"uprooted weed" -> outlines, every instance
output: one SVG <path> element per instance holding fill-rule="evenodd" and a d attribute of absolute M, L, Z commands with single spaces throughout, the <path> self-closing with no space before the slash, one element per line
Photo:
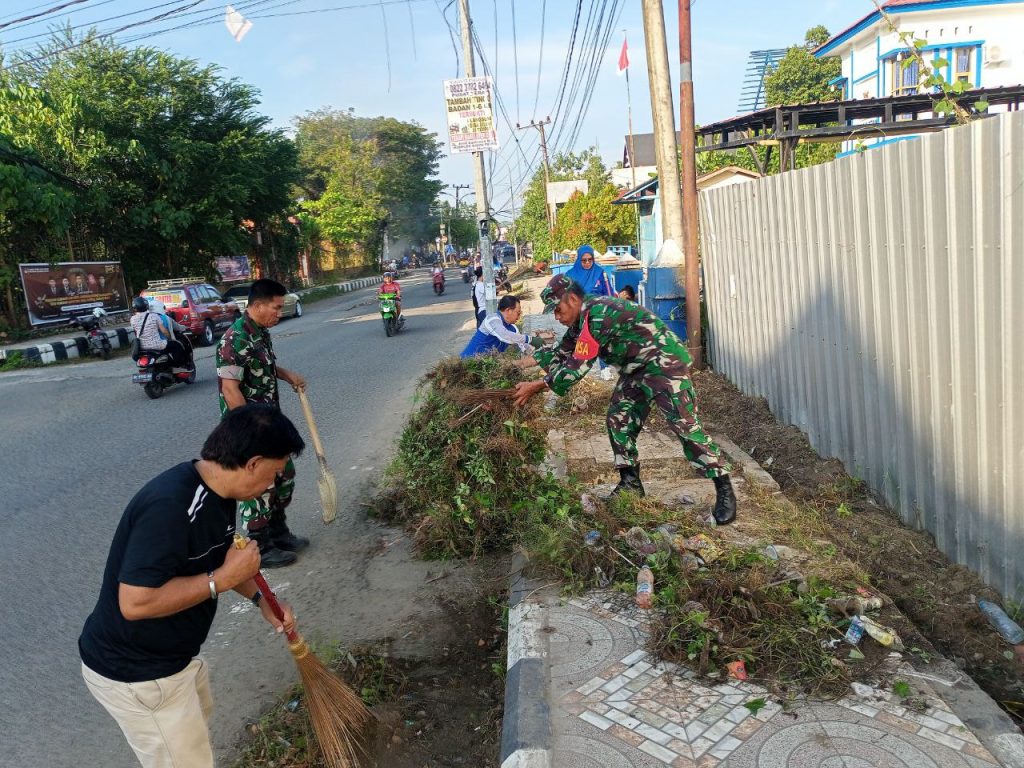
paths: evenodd
<path fill-rule="evenodd" d="M 877 658 L 850 660 L 848 647 L 835 647 L 849 621 L 830 613 L 825 600 L 856 583 L 858 574 L 828 565 L 798 574 L 751 546 L 736 545 L 698 520 L 696 511 L 676 509 L 626 493 L 606 503 L 585 492 L 573 481 L 561 481 L 536 468 L 545 455 L 545 438 L 538 428 L 538 409 L 515 410 L 507 393 L 522 376 L 506 357 L 493 356 L 441 362 L 424 380 L 420 407 L 405 427 L 391 472 L 391 485 L 378 500 L 379 513 L 412 529 L 421 552 L 434 557 L 464 556 L 522 547 L 534 563 L 554 575 L 572 592 L 612 586 L 632 595 L 639 567 L 646 561 L 655 574 L 655 610 L 651 612 L 651 647 L 660 657 L 690 665 L 703 674 L 723 674 L 728 663 L 743 660 L 750 675 L 774 688 L 781 697 L 806 693 L 825 695 L 845 692 L 851 679 L 871 670 Z M 785 523 L 792 512 L 767 516 L 779 522 L 772 539 L 795 544 L 828 564 L 830 552 L 818 551 L 818 510 L 808 507 L 793 525 Z M 767 505 L 774 502 L 767 495 L 753 502 Z"/>

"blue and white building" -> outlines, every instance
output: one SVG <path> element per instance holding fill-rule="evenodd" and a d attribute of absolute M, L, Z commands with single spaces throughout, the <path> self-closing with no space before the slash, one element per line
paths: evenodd
<path fill-rule="evenodd" d="M 920 93 L 921 74 L 917 62 L 904 66 L 908 48 L 898 33 L 909 33 L 913 38 L 926 41 L 922 50 L 925 60 L 945 62 L 939 69 L 948 82 L 965 82 L 971 89 L 1018 85 L 1024 83 L 1024 0 L 888 0 L 881 4 L 900 32 L 893 31 L 881 12 L 875 10 L 833 37 L 815 51 L 815 57 L 838 57 L 842 63 L 842 74 L 832 83 L 845 100 L 882 98 Z M 869 147 L 913 137 L 870 139 Z"/>

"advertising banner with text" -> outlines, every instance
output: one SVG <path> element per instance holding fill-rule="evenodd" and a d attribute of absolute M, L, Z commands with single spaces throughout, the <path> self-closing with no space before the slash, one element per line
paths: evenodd
<path fill-rule="evenodd" d="M 20 264 L 19 266 L 30 322 L 33 326 L 66 323 L 75 317 L 91 313 L 94 308 L 101 308 L 108 313 L 128 311 L 128 299 L 120 261 L 108 262 L 70 262 L 54 264 Z"/>
<path fill-rule="evenodd" d="M 497 150 L 499 146 L 493 110 L 492 79 L 488 76 L 447 80 L 443 82 L 448 120 L 448 131 L 452 153 L 462 153 Z"/>

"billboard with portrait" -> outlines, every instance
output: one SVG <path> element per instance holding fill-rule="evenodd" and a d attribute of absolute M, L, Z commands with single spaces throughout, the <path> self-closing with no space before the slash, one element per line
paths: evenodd
<path fill-rule="evenodd" d="M 66 323 L 78 316 L 90 313 L 94 308 L 101 308 L 108 313 L 128 311 L 128 299 L 121 264 L 116 261 L 104 262 L 69 262 L 54 264 L 20 264 L 19 268 L 31 326 Z"/>
<path fill-rule="evenodd" d="M 244 255 L 237 256 L 217 257 L 215 265 L 222 282 L 247 281 L 252 279 L 251 274 L 251 270 L 248 256 Z"/>

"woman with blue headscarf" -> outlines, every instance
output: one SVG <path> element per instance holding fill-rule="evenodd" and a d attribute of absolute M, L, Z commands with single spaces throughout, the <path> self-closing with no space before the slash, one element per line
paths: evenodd
<path fill-rule="evenodd" d="M 566 273 L 568 277 L 581 286 L 586 295 L 605 296 L 614 296 L 609 278 L 601 267 L 596 263 L 594 248 L 588 244 L 583 244 L 577 250 L 577 258 L 574 266 Z"/>

